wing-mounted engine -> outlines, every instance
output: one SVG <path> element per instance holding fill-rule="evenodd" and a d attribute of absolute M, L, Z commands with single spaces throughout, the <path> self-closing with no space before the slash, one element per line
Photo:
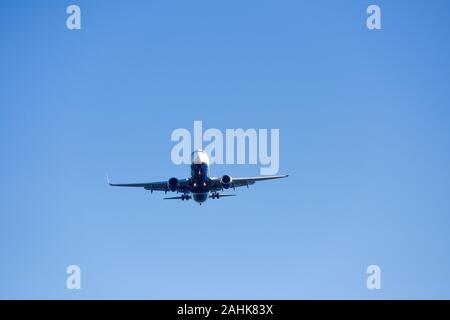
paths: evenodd
<path fill-rule="evenodd" d="M 230 187 L 232 184 L 232 178 L 228 175 L 223 175 L 220 180 L 220 182 L 223 188 L 226 189 L 230 188 Z"/>
<path fill-rule="evenodd" d="M 178 190 L 179 188 L 179 180 L 177 178 L 173 177 L 169 179 L 167 183 L 167 188 L 171 191 L 173 192 Z"/>

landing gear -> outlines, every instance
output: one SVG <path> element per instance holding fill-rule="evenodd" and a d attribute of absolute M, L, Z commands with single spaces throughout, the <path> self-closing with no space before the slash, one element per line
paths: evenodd
<path fill-rule="evenodd" d="M 212 199 L 217 199 L 225 197 L 232 197 L 237 195 L 234 194 L 219 194 L 219 192 L 212 192 L 209 197 Z"/>
<path fill-rule="evenodd" d="M 214 192 L 211 194 L 211 198 L 214 199 L 219 199 L 220 198 L 220 194 L 218 192 Z"/>
<path fill-rule="evenodd" d="M 192 197 L 188 194 L 183 194 L 182 193 L 181 198 L 182 201 L 191 199 Z"/>

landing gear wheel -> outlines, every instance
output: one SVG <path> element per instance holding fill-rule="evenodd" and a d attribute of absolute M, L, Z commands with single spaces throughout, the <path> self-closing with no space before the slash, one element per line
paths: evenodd
<path fill-rule="evenodd" d="M 219 199 L 220 198 L 220 194 L 216 192 L 214 192 L 213 194 L 212 192 L 211 198 L 214 199 Z"/>

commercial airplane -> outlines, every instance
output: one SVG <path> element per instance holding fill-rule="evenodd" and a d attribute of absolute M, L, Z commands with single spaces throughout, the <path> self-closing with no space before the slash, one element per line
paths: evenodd
<path fill-rule="evenodd" d="M 204 202 L 209 198 L 216 199 L 223 197 L 236 196 L 233 194 L 224 194 L 218 193 L 226 189 L 232 188 L 233 190 L 237 187 L 253 185 L 256 181 L 270 180 L 288 177 L 288 175 L 282 175 L 232 178 L 229 174 L 214 178 L 209 176 L 209 159 L 206 153 L 200 150 L 192 152 L 191 159 L 192 159 L 191 168 L 191 175 L 189 178 L 180 180 L 174 177 L 171 178 L 167 181 L 143 183 L 136 183 L 118 184 L 110 183 L 108 177 L 108 183 L 110 186 L 125 187 L 141 187 L 152 192 L 155 191 L 163 191 L 166 193 L 169 191 L 181 193 L 181 196 L 169 197 L 163 199 L 168 200 L 179 199 L 184 201 L 193 198 L 193 200 L 201 205 Z"/>

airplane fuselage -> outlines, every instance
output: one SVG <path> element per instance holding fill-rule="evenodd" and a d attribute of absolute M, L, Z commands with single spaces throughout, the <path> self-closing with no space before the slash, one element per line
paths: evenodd
<path fill-rule="evenodd" d="M 191 179 L 192 196 L 194 200 L 199 203 L 205 202 L 208 198 L 210 188 L 209 168 L 208 164 L 204 163 L 199 164 L 197 163 L 191 163 Z"/>
<path fill-rule="evenodd" d="M 200 151 L 194 151 L 191 156 L 192 157 L 191 168 L 191 176 L 190 180 L 192 196 L 194 200 L 199 203 L 203 203 L 208 199 L 210 190 L 211 180 L 209 176 L 209 158 L 204 152 Z"/>

